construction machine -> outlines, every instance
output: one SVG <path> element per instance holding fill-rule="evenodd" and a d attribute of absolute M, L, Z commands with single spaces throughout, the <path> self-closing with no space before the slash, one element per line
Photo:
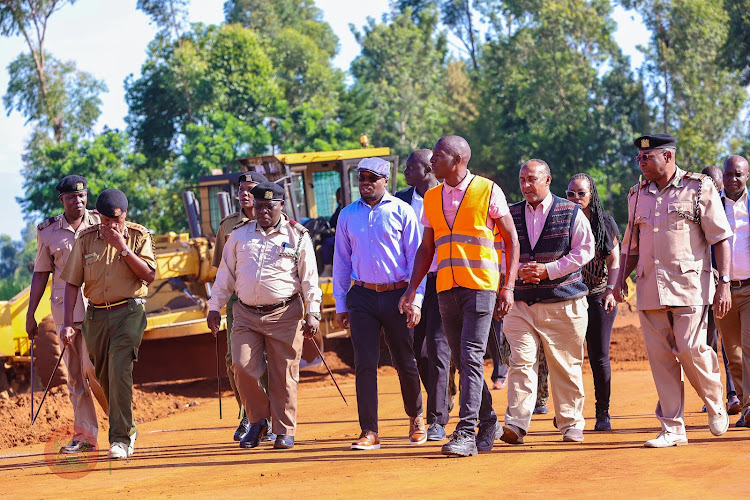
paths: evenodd
<path fill-rule="evenodd" d="M 241 173 L 255 170 L 286 189 L 285 211 L 289 217 L 302 223 L 309 229 L 319 258 L 320 286 L 323 291 L 322 318 L 318 342 L 322 347 L 322 339 L 349 335 L 336 324 L 330 269 L 320 260 L 323 243 L 334 234 L 327 222 L 337 207 L 336 191 L 340 189 L 340 202 L 343 207 L 359 198 L 356 166 L 363 157 L 382 157 L 393 164 L 390 190 L 394 190 L 399 157 L 391 155 L 389 147 L 351 150 L 284 154 L 238 159 L 235 173 L 216 172 L 200 178 L 197 190 L 182 193 L 190 233 L 170 233 L 154 236 L 157 278 L 149 286 L 149 294 L 146 300 L 147 325 L 134 370 L 134 381 L 143 382 L 216 376 L 215 342 L 206 324 L 207 304 L 216 270 L 211 265 L 216 234 L 222 218 L 240 209 L 237 200 L 238 178 Z M 25 332 L 25 321 L 30 289 L 26 288 L 9 301 L 0 301 L 0 358 L 5 368 L 0 375 L 0 393 L 9 387 L 16 391 L 29 387 L 30 344 Z M 41 332 L 35 345 L 36 367 L 40 368 L 35 386 L 48 379 L 59 347 L 55 348 L 56 336 L 50 313 L 50 291 L 49 286 L 36 312 Z M 303 360 L 311 361 L 318 355 L 313 346 L 305 346 Z M 222 357 L 226 350 L 226 333 L 222 330 L 219 341 Z M 53 345 L 41 349 L 41 343 Z M 58 382 L 65 382 L 63 372 Z M 44 360 L 39 357 L 49 351 Z"/>

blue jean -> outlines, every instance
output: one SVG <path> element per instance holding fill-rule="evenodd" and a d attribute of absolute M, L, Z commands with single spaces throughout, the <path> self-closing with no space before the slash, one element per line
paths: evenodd
<path fill-rule="evenodd" d="M 392 360 L 399 377 L 405 411 L 410 418 L 422 414 L 422 398 L 420 380 L 413 349 L 412 331 L 407 327 L 406 316 L 398 312 L 398 302 L 404 290 L 400 289 L 383 292 L 378 292 L 355 285 L 347 293 L 346 302 L 349 313 L 352 345 L 354 349 L 355 381 L 359 421 L 362 430 L 378 431 L 378 399 L 377 372 L 380 350 L 380 333 L 383 328 Z"/>
<path fill-rule="evenodd" d="M 448 407 L 449 403 L 448 382 L 450 363 L 450 349 L 441 318 L 436 287 L 436 276 L 428 276 L 426 284 L 421 321 L 414 329 L 414 350 L 421 379 L 427 393 L 427 424 L 437 423 L 444 426 L 448 423 L 449 417 Z"/>
<path fill-rule="evenodd" d="M 484 380 L 483 371 L 483 360 L 489 337 L 490 326 L 497 296 L 496 291 L 486 290 L 476 290 L 460 287 L 455 287 L 438 293 L 441 316 L 450 347 L 452 360 L 460 373 L 460 404 L 459 421 L 455 430 L 471 435 L 475 435 L 477 425 L 494 425 L 497 421 L 497 416 L 492 407 L 492 396 Z"/>

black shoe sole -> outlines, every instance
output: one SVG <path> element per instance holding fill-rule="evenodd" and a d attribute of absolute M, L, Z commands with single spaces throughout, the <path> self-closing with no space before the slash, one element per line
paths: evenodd
<path fill-rule="evenodd" d="M 477 456 L 477 449 L 474 449 L 467 454 L 455 452 L 456 451 L 441 450 L 441 454 L 452 458 L 460 458 L 473 456 Z"/>

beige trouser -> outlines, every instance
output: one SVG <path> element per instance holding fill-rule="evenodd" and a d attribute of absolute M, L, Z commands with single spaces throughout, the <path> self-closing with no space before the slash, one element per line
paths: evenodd
<path fill-rule="evenodd" d="M 265 418 L 272 417 L 272 429 L 275 434 L 296 435 L 297 386 L 299 379 L 299 364 L 304 338 L 302 334 L 303 302 L 299 297 L 289 304 L 270 313 L 264 314 L 253 311 L 238 301 L 233 306 L 234 320 L 231 335 L 233 367 L 236 385 L 249 419 L 253 423 Z M 260 385 L 259 381 L 268 365 L 268 395 Z"/>
<path fill-rule="evenodd" d="M 71 343 L 67 347 L 62 357 L 68 371 L 68 379 L 67 384 L 69 391 L 69 397 L 73 408 L 74 418 L 74 430 L 73 441 L 86 441 L 92 444 L 96 445 L 98 433 L 98 423 L 94 403 L 94 397 L 87 383 L 87 378 L 96 382 L 95 371 L 88 352 L 79 324 L 76 324 L 76 332 Z"/>
<path fill-rule="evenodd" d="M 508 406 L 504 423 L 514 425 L 528 431 L 536 401 L 538 353 L 540 343 L 544 350 L 549 370 L 549 378 L 558 429 L 564 434 L 569 428 L 584 429 L 585 422 L 583 417 L 584 397 L 582 371 L 584 352 L 583 346 L 588 320 L 588 301 L 584 298 L 551 303 L 537 303 L 530 306 L 526 302 L 516 301 L 513 308 L 504 320 L 503 331 L 511 347 L 511 353 L 508 378 Z"/>
<path fill-rule="evenodd" d="M 709 416 L 713 416 L 723 411 L 722 397 L 723 393 L 717 355 L 706 342 L 707 332 L 708 306 L 681 306 L 655 310 L 639 310 L 639 316 L 649 361 L 659 400 L 656 409 L 656 416 L 660 420 L 664 431 L 684 435 L 684 384 L 682 376 L 683 372 L 706 405 Z"/>
<path fill-rule="evenodd" d="M 750 284 L 742 287 L 731 289 L 732 307 L 726 316 L 717 322 L 728 360 L 730 372 L 735 384 L 735 391 L 743 406 L 743 412 L 750 407 Z"/>

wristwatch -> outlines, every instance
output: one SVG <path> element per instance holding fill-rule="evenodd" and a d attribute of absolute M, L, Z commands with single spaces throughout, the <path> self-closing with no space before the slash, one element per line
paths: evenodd
<path fill-rule="evenodd" d="M 726 283 L 730 283 L 731 281 L 731 279 L 729 275 L 723 275 L 719 277 L 720 281 Z"/>
<path fill-rule="evenodd" d="M 322 319 L 322 317 L 320 313 L 318 312 L 310 312 L 312 313 L 308 313 L 320 322 Z"/>
<path fill-rule="evenodd" d="M 127 247 L 120 252 L 120 256 L 123 258 L 128 256 L 131 252 L 129 248 Z"/>
<path fill-rule="evenodd" d="M 615 289 L 615 285 L 611 284 L 607 284 L 606 287 L 606 289 L 610 290 L 614 290 Z"/>

